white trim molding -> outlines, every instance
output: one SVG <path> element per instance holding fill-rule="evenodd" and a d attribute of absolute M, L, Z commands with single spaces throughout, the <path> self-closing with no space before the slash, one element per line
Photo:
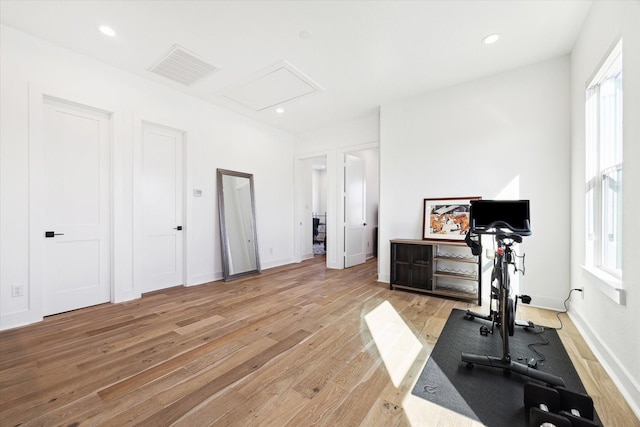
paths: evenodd
<path fill-rule="evenodd" d="M 582 269 L 590 274 L 595 280 L 591 281 L 595 286 L 598 289 L 604 294 L 620 305 L 626 305 L 626 294 L 625 290 L 622 286 L 622 281 L 612 276 L 607 274 L 601 270 L 583 265 L 582 264 Z"/>
<path fill-rule="evenodd" d="M 625 368 L 624 366 L 610 350 L 600 338 L 578 313 L 571 310 L 567 313 L 583 338 L 602 366 L 610 377 L 637 417 L 640 418 L 640 385 Z"/>

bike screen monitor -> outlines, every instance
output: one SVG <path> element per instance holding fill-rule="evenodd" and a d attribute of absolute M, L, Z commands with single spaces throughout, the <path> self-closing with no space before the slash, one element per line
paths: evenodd
<path fill-rule="evenodd" d="M 530 222 L 529 200 L 472 200 L 470 208 L 470 216 L 471 232 L 478 234 L 494 234 L 506 229 L 516 234 L 523 235 L 531 235 Z"/>

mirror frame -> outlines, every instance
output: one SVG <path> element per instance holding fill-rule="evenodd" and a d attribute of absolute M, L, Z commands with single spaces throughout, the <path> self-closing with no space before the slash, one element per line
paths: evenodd
<path fill-rule="evenodd" d="M 261 273 L 257 234 L 255 208 L 253 174 L 245 173 L 217 168 L 217 175 L 218 208 L 220 229 L 223 271 L 223 275 L 224 281 L 228 281 Z M 227 246 L 225 243 L 227 240 L 227 229 L 226 225 L 223 180 L 223 176 L 231 176 L 245 178 L 249 178 L 251 205 L 251 212 L 253 224 L 253 237 L 255 245 L 255 253 L 256 269 L 245 271 L 239 273 L 231 274 L 229 270 L 230 260 L 230 254 Z"/>

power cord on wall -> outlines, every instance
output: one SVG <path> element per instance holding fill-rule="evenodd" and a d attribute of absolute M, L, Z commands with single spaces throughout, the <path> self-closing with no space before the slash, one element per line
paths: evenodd
<path fill-rule="evenodd" d="M 568 310 L 567 303 L 571 297 L 572 292 L 576 291 L 581 292 L 583 292 L 583 289 L 579 288 L 574 288 L 570 290 L 568 297 L 564 300 L 563 304 L 565 309 L 562 311 L 556 313 L 556 316 L 560 323 L 560 327 L 555 329 L 560 330 L 563 328 L 563 324 L 559 314 L 562 314 L 567 313 Z"/>

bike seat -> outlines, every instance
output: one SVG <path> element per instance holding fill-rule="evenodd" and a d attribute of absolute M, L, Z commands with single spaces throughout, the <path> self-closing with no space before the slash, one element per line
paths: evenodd
<path fill-rule="evenodd" d="M 517 243 L 521 243 L 522 241 L 522 236 L 518 234 L 504 233 L 499 233 L 501 234 L 497 234 L 496 238 L 499 240 L 510 239 Z"/>

